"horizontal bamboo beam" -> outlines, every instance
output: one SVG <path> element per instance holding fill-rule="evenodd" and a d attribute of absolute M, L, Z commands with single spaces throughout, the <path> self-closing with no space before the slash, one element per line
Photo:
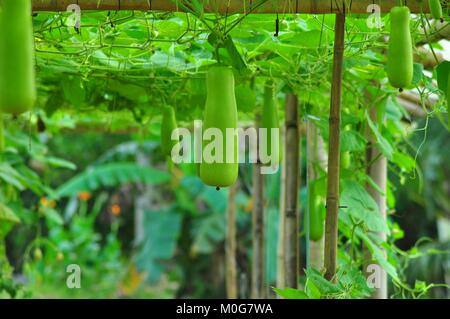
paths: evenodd
<path fill-rule="evenodd" d="M 257 13 L 300 13 L 321 14 L 341 12 L 346 3 L 346 12 L 357 13 L 368 13 L 368 6 L 374 4 L 379 5 L 380 9 L 382 13 L 389 12 L 392 7 L 398 4 L 398 0 L 270 0 L 254 11 Z M 72 4 L 78 4 L 82 10 L 136 10 L 145 11 L 149 10 L 164 11 L 182 11 L 173 0 L 32 0 L 33 6 L 33 11 L 66 11 L 67 7 Z M 205 8 L 206 12 L 216 11 L 216 7 L 220 13 L 241 13 L 248 12 L 252 5 L 256 4 L 257 0 L 209 0 Z M 408 0 L 407 4 L 412 13 L 429 12 L 428 1 L 418 0 Z"/>

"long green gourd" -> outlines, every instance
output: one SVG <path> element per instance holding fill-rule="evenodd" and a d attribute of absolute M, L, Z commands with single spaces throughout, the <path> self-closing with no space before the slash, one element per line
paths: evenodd
<path fill-rule="evenodd" d="M 431 13 L 431 15 L 433 18 L 434 19 L 439 20 L 438 19 L 443 21 L 443 14 L 442 7 L 440 1 L 441 0 L 429 0 L 429 5 Z"/>
<path fill-rule="evenodd" d="M 410 12 L 409 7 L 403 6 L 401 7 L 393 7 L 390 12 L 391 22 L 391 29 L 389 41 L 387 68 L 387 74 L 391 85 L 402 90 L 411 84 L 413 77 L 413 60 L 412 43 L 410 29 Z"/>
<path fill-rule="evenodd" d="M 215 142 L 222 144 L 222 153 L 218 161 L 208 162 L 205 161 L 205 146 L 212 143 L 214 139 L 209 141 L 203 140 L 203 157 L 200 166 L 200 177 L 203 182 L 208 185 L 218 187 L 226 187 L 235 183 L 238 175 L 238 145 L 237 134 L 230 139 L 227 139 L 226 128 L 237 130 L 237 106 L 235 96 L 235 89 L 234 76 L 231 68 L 219 65 L 211 67 L 208 71 L 206 79 L 207 89 L 207 95 L 203 127 L 204 135 L 208 129 L 213 128 L 218 129 L 222 134 L 221 140 Z M 231 158 L 227 162 L 227 157 Z"/>
<path fill-rule="evenodd" d="M 274 128 L 279 130 L 279 120 L 276 100 L 274 94 L 274 89 L 272 81 L 268 81 L 265 85 L 264 90 L 264 96 L 262 112 L 261 119 L 261 128 L 265 128 L 267 130 L 266 139 L 265 141 L 261 141 L 266 143 L 267 156 L 272 157 L 271 151 L 272 149 L 272 129 Z M 278 150 L 276 156 L 274 156 L 275 160 L 274 164 L 279 163 L 281 154 L 280 145 L 280 139 L 278 134 L 278 138 L 274 140 L 277 145 L 274 145 L 274 149 Z"/>
<path fill-rule="evenodd" d="M 323 237 L 324 229 L 325 206 L 323 204 L 317 196 L 316 185 L 316 181 L 311 181 L 308 186 L 309 186 L 308 193 L 309 221 L 309 236 L 311 240 L 315 241 L 319 241 Z"/>
<path fill-rule="evenodd" d="M 35 87 L 34 60 L 33 30 L 31 12 L 31 0 L 1 0 L 0 27 L 0 111 L 8 113 L 17 114 L 24 112 L 32 108 L 36 98 Z"/>
<path fill-rule="evenodd" d="M 163 117 L 161 127 L 161 144 L 162 152 L 166 155 L 170 156 L 173 148 L 177 143 L 177 141 L 172 139 L 172 132 L 177 128 L 177 124 L 175 114 L 175 112 L 173 108 L 169 106 L 165 106 L 163 109 Z"/>

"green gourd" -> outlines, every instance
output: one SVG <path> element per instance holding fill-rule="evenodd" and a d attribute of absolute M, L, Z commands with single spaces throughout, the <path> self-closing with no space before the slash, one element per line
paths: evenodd
<path fill-rule="evenodd" d="M 268 81 L 264 88 L 264 96 L 262 112 L 261 117 L 261 128 L 266 128 L 266 140 L 261 142 L 265 143 L 266 146 L 267 156 L 271 157 L 272 143 L 272 128 L 277 128 L 279 133 L 279 120 L 278 116 L 277 103 L 274 94 L 274 89 L 272 81 Z M 274 164 L 279 163 L 281 154 L 280 143 L 280 136 L 277 137 L 279 138 L 274 141 L 278 144 L 274 146 L 275 150 L 278 149 L 278 151 L 275 157 L 275 163 L 269 163 Z"/>
<path fill-rule="evenodd" d="M 429 5 L 431 13 L 432 18 L 438 20 L 443 20 L 443 14 L 442 7 L 440 1 L 441 0 L 429 0 Z"/>
<path fill-rule="evenodd" d="M 311 181 L 309 184 L 308 195 L 309 219 L 309 234 L 310 240 L 316 241 L 320 240 L 323 236 L 324 230 L 324 224 L 325 208 L 323 204 L 317 194 L 316 188 L 317 186 L 315 181 Z"/>
<path fill-rule="evenodd" d="M 173 148 L 177 144 L 177 140 L 172 140 L 172 133 L 177 127 L 175 112 L 173 108 L 169 106 L 163 107 L 163 115 L 161 127 L 161 146 L 162 152 L 166 155 L 170 156 Z"/>
<path fill-rule="evenodd" d="M 4 0 L 1 2 L 0 25 L 0 111 L 3 112 L 17 114 L 24 112 L 32 108 L 36 98 L 35 85 L 33 31 L 31 13 L 31 1 L 27 0 Z"/>
<path fill-rule="evenodd" d="M 207 95 L 203 126 L 204 135 L 209 128 L 214 128 L 221 132 L 221 139 L 215 142 L 222 145 L 222 154 L 218 153 L 213 154 L 218 156 L 212 162 L 210 158 L 205 162 L 205 146 L 216 140 L 214 136 L 211 140 L 203 140 L 203 157 L 200 166 L 200 177 L 203 182 L 208 185 L 218 187 L 226 187 L 235 183 L 238 175 L 238 144 L 237 135 L 233 135 L 231 139 L 227 139 L 226 128 L 237 130 L 237 106 L 235 96 L 235 89 L 234 76 L 231 68 L 224 66 L 217 65 L 212 67 L 208 70 L 206 79 L 207 89 Z M 228 156 L 231 160 L 227 161 L 227 153 L 230 152 Z"/>
<path fill-rule="evenodd" d="M 410 17 L 410 12 L 409 8 L 405 6 L 399 7 L 392 7 L 390 14 L 391 20 L 391 29 L 389 41 L 387 68 L 387 74 L 391 85 L 402 90 L 411 84 L 413 77 L 413 60 L 412 43 L 409 25 Z"/>
<path fill-rule="evenodd" d="M 345 152 L 341 152 L 341 156 L 340 161 L 342 170 L 343 169 L 349 169 L 351 164 L 351 156 L 349 151 L 343 151 Z"/>

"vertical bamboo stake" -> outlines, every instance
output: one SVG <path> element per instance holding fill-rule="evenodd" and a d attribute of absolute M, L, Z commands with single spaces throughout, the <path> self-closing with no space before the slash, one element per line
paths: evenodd
<path fill-rule="evenodd" d="M 374 146 L 376 142 L 375 136 L 370 132 L 368 135 L 369 145 L 367 149 L 367 163 L 371 163 L 371 165 L 367 167 L 367 173 L 383 192 L 383 195 L 369 184 L 367 184 L 366 189 L 378 205 L 379 212 L 384 220 L 386 220 L 386 211 L 387 207 L 386 200 L 387 172 L 387 159 L 382 154 L 378 148 Z M 380 265 L 376 268 L 377 282 L 379 285 L 375 290 L 372 296 L 373 299 L 387 299 L 387 273 Z M 367 266 L 373 262 L 368 251 L 367 250 L 366 255 L 367 256 L 365 265 L 366 269 L 365 273 L 370 276 Z M 376 108 L 373 108 L 370 114 L 371 118 L 376 121 L 377 117 L 377 113 Z M 386 235 L 383 231 L 377 234 L 384 242 L 386 239 Z"/>
<path fill-rule="evenodd" d="M 281 128 L 280 129 L 282 136 L 281 140 L 282 150 L 282 163 L 281 167 L 280 188 L 279 218 L 278 234 L 277 255 L 277 288 L 285 288 L 285 212 L 285 201 L 286 199 L 285 194 L 286 172 L 286 148 L 283 144 L 285 140 L 285 130 Z"/>
<path fill-rule="evenodd" d="M 226 272 L 226 281 L 227 299 L 238 299 L 237 267 L 236 260 L 236 206 L 235 199 L 237 191 L 237 182 L 229 188 L 227 211 L 227 233 L 225 243 Z"/>
<path fill-rule="evenodd" d="M 336 272 L 336 265 L 338 230 L 339 189 L 340 165 L 340 121 L 341 97 L 343 70 L 344 37 L 345 33 L 345 11 L 336 15 L 334 53 L 330 111 L 329 126 L 329 146 L 327 191 L 326 210 L 324 265 L 326 269 L 325 277 L 329 280 L 333 280 Z"/>
<path fill-rule="evenodd" d="M 307 121 L 307 133 L 308 161 L 307 165 L 308 175 L 308 183 L 318 178 L 319 176 L 316 169 L 314 168 L 314 164 L 318 165 L 324 169 L 326 169 L 326 154 L 322 138 L 319 130 L 311 121 Z M 309 245 L 310 249 L 310 266 L 316 269 L 322 269 L 323 265 L 324 253 L 323 249 L 324 247 L 324 236 L 318 241 L 313 241 L 311 240 Z"/>
<path fill-rule="evenodd" d="M 299 232 L 298 213 L 298 209 L 297 205 L 298 201 L 299 171 L 299 139 L 298 100 L 296 95 L 289 93 L 286 98 L 285 126 L 286 138 L 285 142 L 286 156 L 285 208 L 284 212 L 285 216 L 285 286 L 293 288 L 297 288 L 298 282 L 299 260 L 299 242 L 298 238 Z"/>
<path fill-rule="evenodd" d="M 259 157 L 259 131 L 257 135 L 258 144 L 257 152 L 258 150 L 257 162 L 253 167 L 253 189 L 254 205 L 252 215 L 252 237 L 253 247 L 252 270 L 251 297 L 254 299 L 264 298 L 264 269 L 265 271 L 264 262 L 264 206 L 263 192 L 264 180 L 261 171 L 262 166 Z M 256 128 L 259 129 L 259 113 L 256 117 L 255 123 Z"/>

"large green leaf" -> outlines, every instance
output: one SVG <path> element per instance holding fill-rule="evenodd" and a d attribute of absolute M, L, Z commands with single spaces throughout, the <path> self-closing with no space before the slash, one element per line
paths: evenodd
<path fill-rule="evenodd" d="M 192 232 L 194 239 L 191 249 L 193 254 L 207 254 L 212 252 L 215 248 L 217 243 L 221 241 L 225 238 L 226 226 L 225 217 L 223 212 L 212 212 L 205 214 L 206 216 L 199 218 L 195 221 L 194 226 Z"/>
<path fill-rule="evenodd" d="M 308 298 L 307 294 L 304 291 L 292 288 L 278 289 L 280 288 L 273 288 L 274 291 L 280 296 L 286 299 L 308 299 Z"/>
<path fill-rule="evenodd" d="M 369 250 L 372 256 L 376 261 L 392 278 L 397 280 L 399 279 L 396 268 L 388 261 L 383 251 L 380 247 L 378 243 L 375 243 L 375 241 L 379 241 L 378 238 L 374 238 L 374 237 L 364 233 L 359 227 L 356 231 L 356 235 L 362 239 L 365 245 Z"/>
<path fill-rule="evenodd" d="M 370 195 L 358 182 L 350 180 L 345 180 L 342 182 L 343 188 L 340 203 L 344 206 L 348 206 L 344 210 L 354 218 L 355 222 L 364 221 L 369 230 L 374 231 L 382 231 L 387 232 L 389 231 L 385 222 L 381 216 L 376 202 L 374 200 Z"/>
<path fill-rule="evenodd" d="M 157 211 L 145 211 L 144 227 L 145 237 L 139 248 L 136 261 L 139 268 L 147 273 L 147 278 L 150 282 L 154 282 L 159 279 L 165 268 L 164 262 L 166 262 L 174 256 L 177 242 L 181 227 L 181 215 L 175 211 L 174 207 L 167 207 Z"/>
<path fill-rule="evenodd" d="M 157 170 L 153 168 L 149 167 L 140 166 L 134 163 L 114 163 L 93 167 L 74 177 L 59 187 L 56 191 L 54 195 L 56 198 L 75 195 L 81 192 L 91 192 L 101 187 L 112 187 L 123 184 L 139 182 L 149 184 L 159 184 L 164 183 L 170 180 L 170 174 L 166 172 Z"/>
<path fill-rule="evenodd" d="M 366 140 L 362 135 L 355 131 L 345 131 L 343 132 L 342 132 L 340 137 L 341 143 L 341 150 L 342 152 L 347 151 L 362 151 L 365 149 L 367 141 Z"/>
<path fill-rule="evenodd" d="M 377 143 L 377 145 L 384 156 L 385 156 L 390 160 L 392 157 L 393 152 L 393 148 L 392 146 L 386 138 L 384 138 L 382 134 L 379 129 L 380 129 L 370 118 L 370 117 L 367 112 L 366 117 L 366 119 L 369 126 L 376 139 Z"/>

